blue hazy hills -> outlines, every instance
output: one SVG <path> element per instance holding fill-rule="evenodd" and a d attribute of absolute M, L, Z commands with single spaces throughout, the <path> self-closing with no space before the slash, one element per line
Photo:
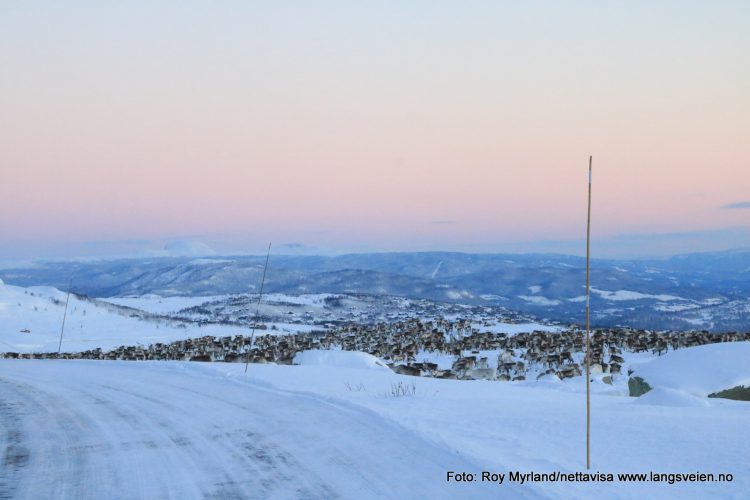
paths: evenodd
<path fill-rule="evenodd" d="M 415 252 L 411 253 L 381 253 L 320 256 L 271 255 L 265 290 L 270 292 L 289 293 L 344 293 L 399 296 L 478 305 L 500 306 L 544 318 L 573 323 L 581 323 L 585 301 L 585 258 L 550 254 L 479 254 L 444 252 Z M 722 252 L 687 254 L 661 260 L 592 260 L 592 322 L 601 326 L 624 325 L 650 329 L 703 329 L 718 331 L 750 329 L 750 249 Z M 130 296 L 149 294 L 198 296 L 258 292 L 265 256 L 212 256 L 207 258 L 171 257 L 59 262 L 55 261 L 38 262 L 26 268 L 0 269 L 0 278 L 7 283 L 21 286 L 48 285 L 65 290 L 72 277 L 74 292 L 95 297 Z"/>

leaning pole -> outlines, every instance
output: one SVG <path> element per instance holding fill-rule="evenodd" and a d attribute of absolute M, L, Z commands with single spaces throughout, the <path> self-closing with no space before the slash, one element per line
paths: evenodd
<path fill-rule="evenodd" d="M 63 339 L 64 330 L 67 312 L 72 285 L 72 279 L 71 277 L 69 284 L 66 299 L 64 310 L 64 314 L 62 320 L 61 330 L 60 334 L 57 354 L 60 355 L 61 351 L 61 347 Z"/>
<path fill-rule="evenodd" d="M 259 294 L 256 308 L 256 312 L 251 332 L 251 338 L 249 347 L 247 352 L 246 359 L 246 363 L 244 372 L 247 373 L 251 352 L 253 345 L 256 326 L 259 319 L 259 313 L 261 300 L 263 292 L 264 284 L 266 276 L 270 254 L 271 242 L 269 242 L 268 250 L 263 272 Z"/>

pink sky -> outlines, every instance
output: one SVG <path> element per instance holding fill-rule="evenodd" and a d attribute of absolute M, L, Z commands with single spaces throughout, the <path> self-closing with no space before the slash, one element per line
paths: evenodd
<path fill-rule="evenodd" d="M 601 239 L 619 235 L 721 230 L 750 227 L 750 209 L 725 209 L 726 204 L 750 201 L 750 7 L 744 1 L 715 4 L 670 3 L 539 5 L 416 2 L 410 6 L 321 2 L 315 8 L 283 3 L 193 5 L 174 10 L 133 2 L 110 12 L 98 4 L 42 2 L 0 6 L 0 110 L 0 239 L 4 245 L 31 252 L 90 241 L 178 238 L 187 235 L 235 235 L 247 241 L 300 241 L 313 245 L 386 249 L 480 247 L 485 251 L 502 242 L 579 239 L 584 233 L 587 158 L 594 155 L 594 234 Z"/>

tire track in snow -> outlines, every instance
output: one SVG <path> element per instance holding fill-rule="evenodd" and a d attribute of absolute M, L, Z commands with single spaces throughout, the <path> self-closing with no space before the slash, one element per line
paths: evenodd
<path fill-rule="evenodd" d="M 0 381 L 4 383 L 3 400 L 13 400 L 25 414 L 18 445 L 30 451 L 29 465 L 16 468 L 0 480 L 7 482 L 11 498 L 199 498 L 234 499 L 247 498 L 376 498 L 397 496 L 401 498 L 486 497 L 500 493 L 495 485 L 451 485 L 444 482 L 446 470 L 482 470 L 462 457 L 425 440 L 366 410 L 341 408 L 326 401 L 208 374 L 194 366 L 174 363 L 1 360 Z"/>
<path fill-rule="evenodd" d="M 4 432 L 8 437 L 4 453 L 6 466 L 0 472 L 0 496 L 11 498 L 42 497 L 25 493 L 30 484 L 40 477 L 44 477 L 49 485 L 45 496 L 49 498 L 69 497 L 71 493 L 87 485 L 94 477 L 83 472 L 87 469 L 88 455 L 81 443 L 81 436 L 85 436 L 92 425 L 86 416 L 73 414 L 59 398 L 39 391 L 35 386 L 17 380 L 10 382 L 0 378 L 3 406 L 1 419 Z M 49 467 L 52 460 L 57 464 L 53 467 Z"/>
<path fill-rule="evenodd" d="M 6 499 L 13 498 L 17 488 L 17 484 L 23 468 L 29 463 L 29 450 L 23 445 L 24 437 L 18 425 L 20 419 L 17 402 L 8 400 L 4 397 L 0 397 L 0 499 Z M 3 395 L 7 392 L 4 384 L 0 383 Z"/>

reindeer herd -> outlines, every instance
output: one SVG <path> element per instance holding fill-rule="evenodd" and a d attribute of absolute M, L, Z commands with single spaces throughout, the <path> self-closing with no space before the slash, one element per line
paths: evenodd
<path fill-rule="evenodd" d="M 239 362 L 292 364 L 296 354 L 301 351 L 337 349 L 366 352 L 383 359 L 393 371 L 400 374 L 450 379 L 515 381 L 524 380 L 531 371 L 537 378 L 552 376 L 564 379 L 583 375 L 585 332 L 578 328 L 571 328 L 558 332 L 537 331 L 513 334 L 481 332 L 468 320 L 449 321 L 444 319 L 429 321 L 412 319 L 393 323 L 381 323 L 372 325 L 350 324 L 329 330 L 281 336 L 267 335 L 257 336 L 251 349 L 249 337 L 241 335 L 230 337 L 207 337 L 141 346 L 122 346 L 110 351 L 97 349 L 76 353 L 36 353 L 32 354 L 0 353 L 0 357 L 41 359 L 156 360 Z M 712 343 L 750 340 L 750 333 L 656 332 L 623 328 L 595 329 L 591 336 L 590 363 L 591 373 L 619 374 L 624 361 L 623 352 L 652 352 L 659 355 L 675 349 Z M 440 363 L 427 361 L 436 358 L 449 361 Z"/>

